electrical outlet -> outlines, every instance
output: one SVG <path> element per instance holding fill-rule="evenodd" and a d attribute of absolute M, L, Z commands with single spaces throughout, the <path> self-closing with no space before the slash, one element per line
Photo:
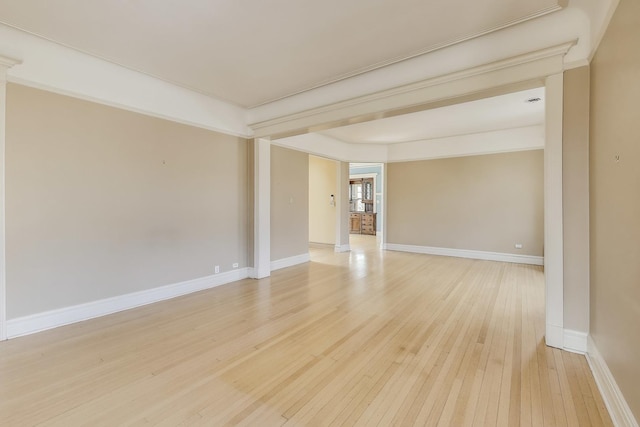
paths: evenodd
<path fill-rule="evenodd" d="M 523 245 L 519 243 L 516 243 L 515 246 L 516 249 L 522 249 Z"/>
<path fill-rule="evenodd" d="M 232 267 L 234 268 L 238 268 L 239 267 L 239 263 L 233 263 Z"/>
<path fill-rule="evenodd" d="M 215 266 L 215 269 L 214 270 L 216 274 L 220 272 L 220 268 L 219 266 Z"/>

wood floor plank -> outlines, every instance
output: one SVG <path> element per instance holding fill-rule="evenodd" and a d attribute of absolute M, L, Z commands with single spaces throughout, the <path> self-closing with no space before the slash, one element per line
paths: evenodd
<path fill-rule="evenodd" d="M 267 280 L 246 280 L 139 308 L 0 343 L 0 426 L 224 425 L 263 426 L 378 425 L 479 426 L 613 425 L 584 357 L 544 346 L 544 275 L 542 267 L 378 250 L 375 237 L 354 236 L 350 253 L 335 253 L 332 247 L 311 245 L 311 262 L 274 272 Z"/>

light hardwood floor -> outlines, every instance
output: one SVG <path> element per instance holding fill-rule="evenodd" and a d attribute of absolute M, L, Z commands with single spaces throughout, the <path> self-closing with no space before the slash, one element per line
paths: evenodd
<path fill-rule="evenodd" d="M 544 346 L 544 281 L 541 267 L 382 251 L 375 249 L 375 239 L 355 236 L 351 253 L 335 254 L 330 247 L 313 246 L 311 263 L 274 272 L 270 279 L 245 281 L 38 334 L 0 343 L 0 426 L 53 425 L 57 426 L 188 425 L 216 425 L 297 426 L 307 425 L 418 426 L 563 426 L 611 426 L 611 422 L 584 357 Z"/>

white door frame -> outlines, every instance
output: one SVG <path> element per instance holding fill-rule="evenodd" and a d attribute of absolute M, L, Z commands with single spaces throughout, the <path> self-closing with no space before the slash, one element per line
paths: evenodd
<path fill-rule="evenodd" d="M 384 163 L 372 163 L 371 166 L 379 166 L 381 170 L 379 178 L 375 173 L 354 174 L 350 174 L 349 178 L 373 178 L 374 196 L 374 213 L 379 214 L 381 213 L 382 221 L 378 218 L 376 219 L 376 223 L 380 225 L 380 232 L 376 232 L 376 236 L 377 244 L 383 249 L 385 242 L 383 238 L 384 234 L 384 220 L 386 213 L 385 208 L 384 185 L 380 193 L 377 192 L 377 180 L 384 184 L 383 177 L 384 169 Z M 377 205 L 377 196 L 380 195 L 380 206 Z"/>
<path fill-rule="evenodd" d="M 563 58 L 577 40 L 573 40 L 559 45 L 461 71 L 448 76 L 433 78 L 405 86 L 340 102 L 250 125 L 256 136 L 276 137 L 283 134 L 306 133 L 315 126 L 336 127 L 359 121 L 394 115 L 401 111 L 407 112 L 427 108 L 429 104 L 476 96 L 480 98 L 531 87 L 545 87 L 546 110 L 545 117 L 544 191 L 545 239 L 544 243 L 546 312 L 546 344 L 553 347 L 564 348 L 564 301 L 562 215 L 562 128 Z M 387 159 L 371 159 L 371 162 L 378 162 L 386 164 Z M 383 231 L 383 242 L 387 239 Z"/>

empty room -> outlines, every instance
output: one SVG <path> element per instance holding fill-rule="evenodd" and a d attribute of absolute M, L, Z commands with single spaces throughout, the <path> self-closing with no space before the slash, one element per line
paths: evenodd
<path fill-rule="evenodd" d="M 237 425 L 274 426 L 343 425 L 381 426 L 637 426 L 640 418 L 640 287 L 639 111 L 634 104 L 640 93 L 640 3 L 634 0 L 511 0 L 431 2 L 310 1 L 86 2 L 78 0 L 0 0 L 0 426 Z"/>

